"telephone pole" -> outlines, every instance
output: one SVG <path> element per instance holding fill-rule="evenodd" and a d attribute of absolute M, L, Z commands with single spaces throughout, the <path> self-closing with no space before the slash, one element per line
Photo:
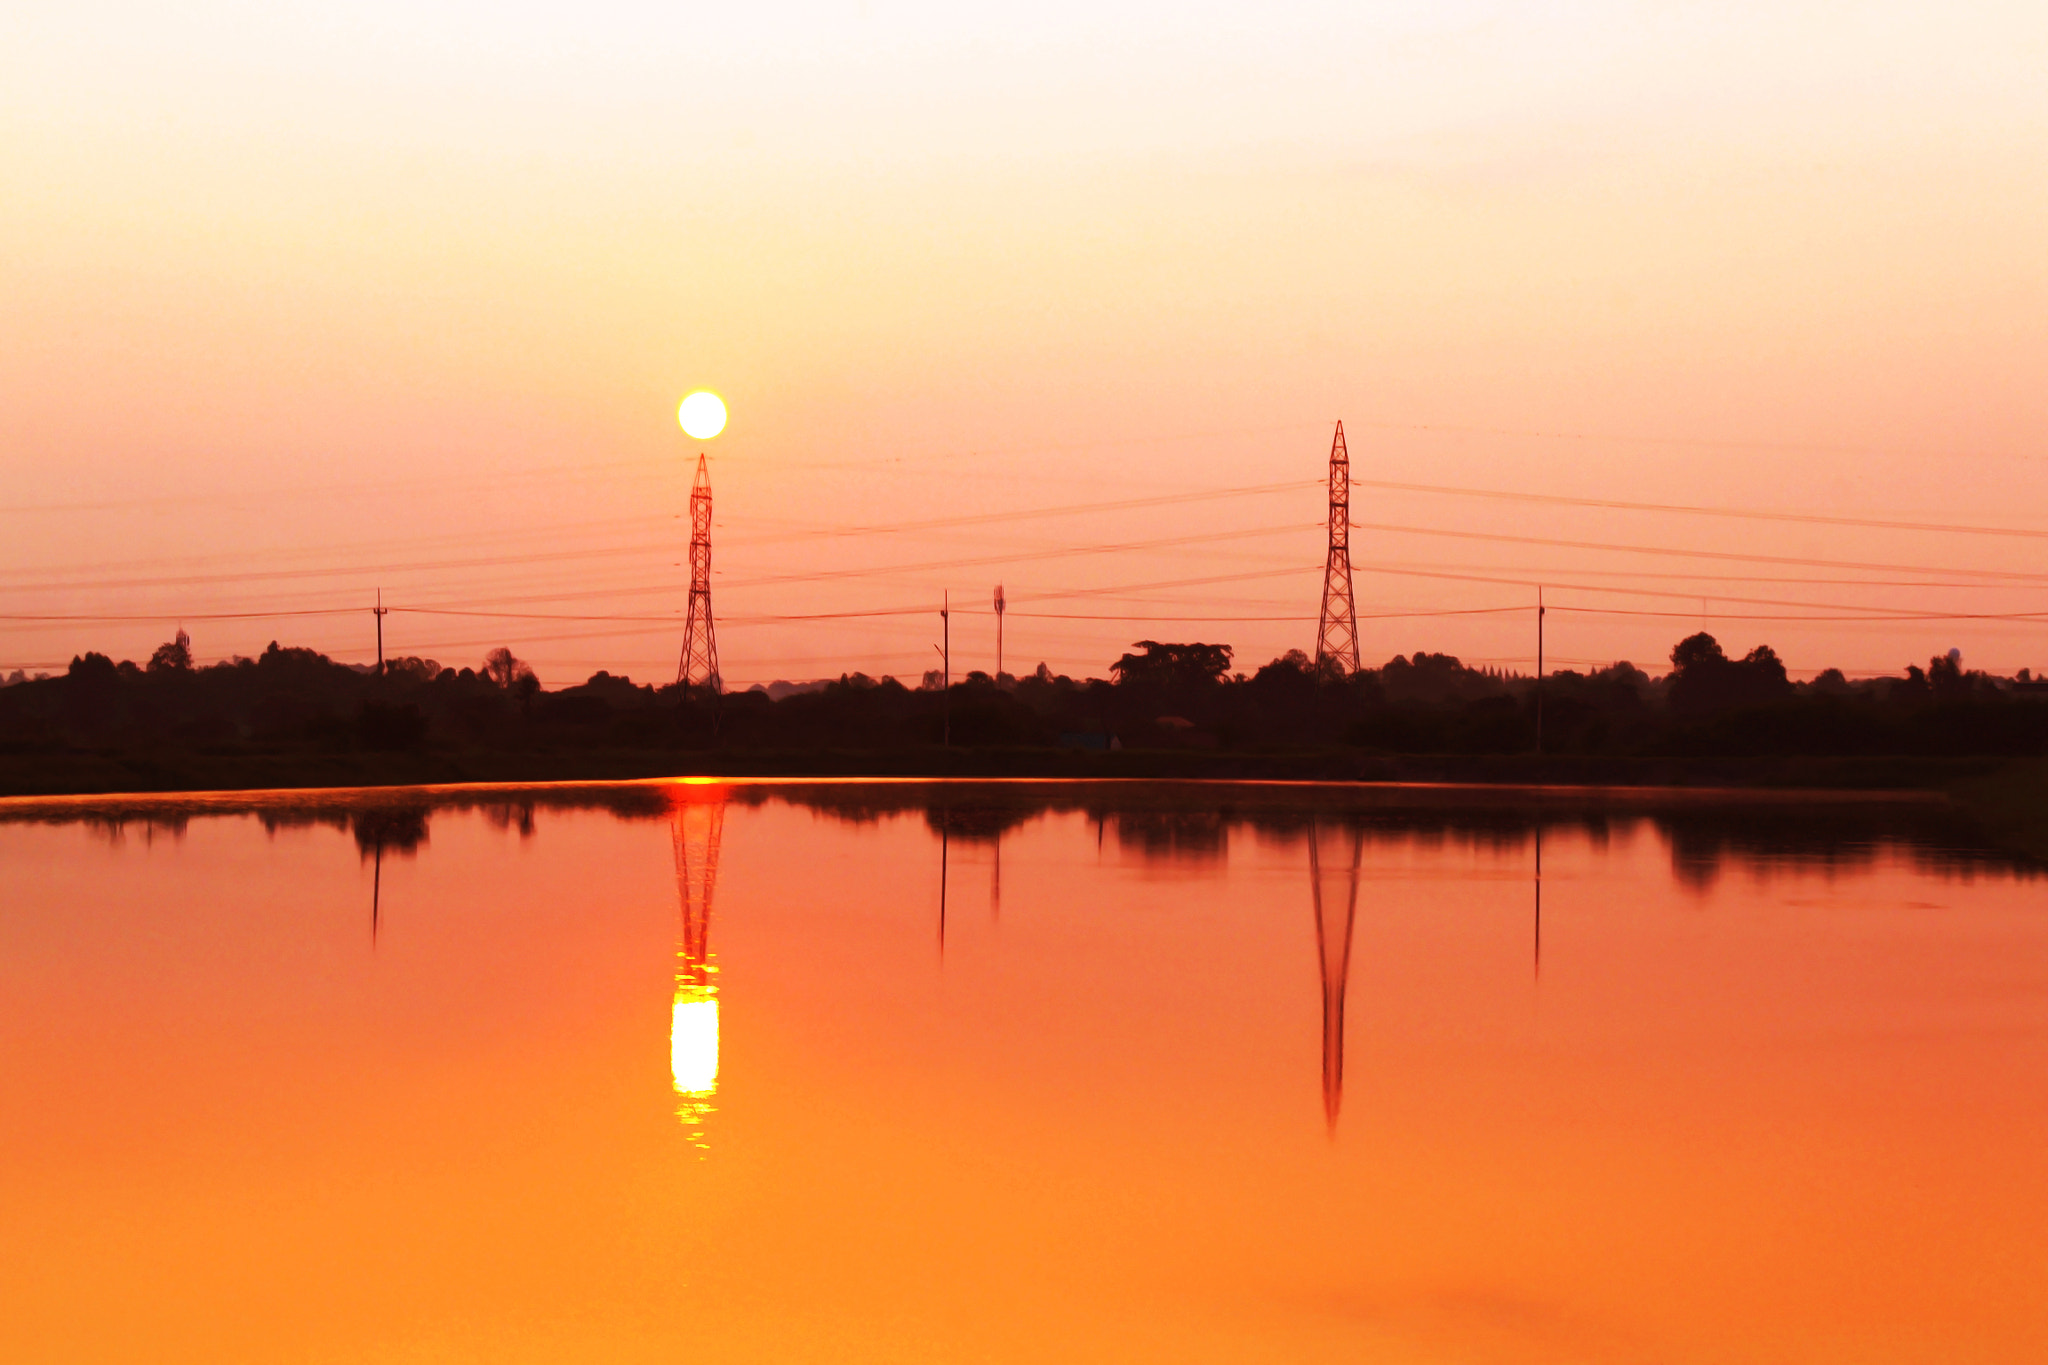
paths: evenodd
<path fill-rule="evenodd" d="M 701 453 L 690 501 L 692 524 L 690 555 L 691 578 L 685 636 L 677 678 L 687 697 L 693 689 L 705 689 L 715 698 L 722 689 L 715 640 L 710 590 L 712 497 L 705 456 Z"/>
<path fill-rule="evenodd" d="M 381 601 L 381 587 L 377 591 L 377 600 L 373 610 L 376 621 L 377 661 L 377 672 L 380 677 L 385 674 L 385 665 L 383 641 L 383 617 L 388 614 L 389 609 L 383 607 Z"/>
<path fill-rule="evenodd" d="M 1542 731 L 1544 691 L 1544 625 L 1545 611 L 1542 585 L 1537 586 L 1537 652 L 1535 698 L 1535 747 L 1537 755 L 1541 756 L 1543 749 Z"/>
<path fill-rule="evenodd" d="M 944 643 L 940 650 L 942 654 L 942 727 L 943 745 L 950 749 L 950 633 L 949 590 L 942 598 L 942 636 Z"/>
<path fill-rule="evenodd" d="M 1351 566 L 1348 553 L 1349 462 L 1341 420 L 1337 423 L 1330 456 L 1328 483 L 1328 546 L 1316 656 L 1316 669 L 1319 676 L 1331 665 L 1344 674 L 1357 673 L 1360 663 Z"/>
<path fill-rule="evenodd" d="M 993 606 L 996 616 L 998 635 L 998 666 L 995 677 L 999 687 L 1003 676 L 1003 619 L 1005 611 L 1005 600 L 1003 586 L 999 584 L 995 586 Z"/>

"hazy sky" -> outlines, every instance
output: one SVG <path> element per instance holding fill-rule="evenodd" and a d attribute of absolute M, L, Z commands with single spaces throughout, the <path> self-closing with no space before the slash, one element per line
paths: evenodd
<path fill-rule="evenodd" d="M 603 667 L 664 680 L 679 650 L 691 444 L 673 409 L 696 386 L 724 394 L 733 423 L 713 444 L 719 643 L 730 682 L 933 664 L 936 615 L 772 622 L 766 616 L 958 604 L 955 670 L 992 664 L 991 587 L 1008 590 L 1007 664 L 1099 673 L 1135 638 L 1229 640 L 1247 667 L 1313 640 L 1330 422 L 1343 417 L 1361 481 L 2035 531 L 1999 536 L 1648 512 L 1359 487 L 1354 545 L 1367 662 L 1422 647 L 1527 668 L 1532 614 L 1392 615 L 1525 606 L 1546 582 L 1552 660 L 1655 663 L 1702 621 L 1736 651 L 1769 640 L 1796 669 L 1891 670 L 1957 645 L 1973 666 L 2048 668 L 2048 622 L 1938 618 L 2048 610 L 2048 5 L 1612 4 L 566 6 L 390 4 L 10 5 L 0 28 L 0 614 L 141 619 L 0 622 L 0 667 L 55 668 L 86 647 L 139 657 L 184 620 L 202 659 L 256 651 L 273 638 L 370 658 L 374 589 L 393 606 L 514 616 L 392 615 L 388 647 L 463 665 L 508 642 L 553 686 Z M 223 613 L 322 610 L 331 616 L 222 620 Z"/>

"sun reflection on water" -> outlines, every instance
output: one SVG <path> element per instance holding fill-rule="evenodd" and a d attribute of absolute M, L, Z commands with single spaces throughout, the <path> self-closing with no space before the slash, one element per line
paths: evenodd
<path fill-rule="evenodd" d="M 717 1086 L 719 1055 L 719 1020 L 717 999 L 702 987 L 680 985 L 672 1009 L 671 1038 L 671 1067 L 679 1120 L 693 1129 L 701 1125 L 712 1109 Z M 692 1135 L 699 1146 L 704 1145 L 700 1136 Z"/>
<path fill-rule="evenodd" d="M 709 1150 L 705 1122 L 714 1109 L 719 1065 L 719 1018 L 716 969 L 709 946 L 709 926 L 725 806 L 722 799 L 680 801 L 670 813 L 681 920 L 681 935 L 676 956 L 671 1026 L 671 1066 L 678 1116 L 695 1148 Z"/>

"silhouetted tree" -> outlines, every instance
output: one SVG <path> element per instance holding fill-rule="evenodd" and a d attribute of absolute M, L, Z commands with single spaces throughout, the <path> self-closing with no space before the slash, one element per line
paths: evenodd
<path fill-rule="evenodd" d="M 172 641 L 159 646 L 152 655 L 147 666 L 147 671 L 153 674 L 168 672 L 189 672 L 193 665 L 188 634 L 181 627 Z"/>
<path fill-rule="evenodd" d="M 95 652 L 89 652 L 81 656 L 75 656 L 68 667 L 68 677 L 81 682 L 113 684 L 117 676 L 117 668 L 108 656 Z"/>
<path fill-rule="evenodd" d="M 532 681 L 537 687 L 537 678 L 529 664 L 519 660 L 508 647 L 497 647 L 487 655 L 482 670 L 483 676 L 501 689 L 529 691 L 533 689 L 521 685 Z"/>
<path fill-rule="evenodd" d="M 1768 645 L 1759 645 L 1740 661 L 1729 660 L 1716 639 L 1702 631 L 1679 642 L 1672 651 L 1673 672 L 1669 680 L 1667 696 L 1672 710 L 1681 714 L 1702 714 L 1734 707 L 1764 705 L 1790 695 L 1792 688 L 1782 661 Z"/>
<path fill-rule="evenodd" d="M 1969 679 L 1961 670 L 1961 651 L 1952 648 L 1947 654 L 1931 658 L 1926 676 L 1929 687 L 1937 699 L 1950 700 L 1966 695 L 1970 689 Z"/>
<path fill-rule="evenodd" d="M 1118 686 L 1135 686 L 1171 692 L 1217 684 L 1228 673 L 1233 651 L 1229 645 L 1200 643 L 1172 644 L 1146 640 L 1134 644 L 1143 654 L 1125 653 L 1110 668 Z"/>

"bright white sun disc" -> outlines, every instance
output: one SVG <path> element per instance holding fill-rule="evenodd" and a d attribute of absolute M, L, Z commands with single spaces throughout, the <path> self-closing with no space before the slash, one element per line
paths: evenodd
<path fill-rule="evenodd" d="M 698 440 L 707 440 L 718 435 L 726 425 L 727 411 L 725 404 L 716 394 L 706 391 L 690 393 L 681 403 L 678 414 L 680 424 L 688 435 Z"/>

